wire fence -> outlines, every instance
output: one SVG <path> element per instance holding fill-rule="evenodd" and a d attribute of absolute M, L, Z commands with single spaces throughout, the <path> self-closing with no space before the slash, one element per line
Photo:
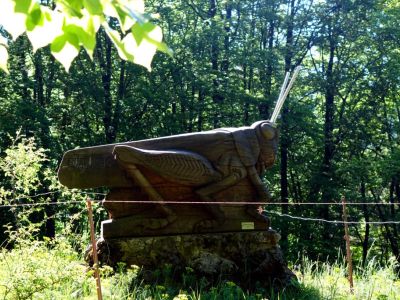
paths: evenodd
<path fill-rule="evenodd" d="M 110 200 L 104 198 L 102 199 L 90 199 L 90 201 L 100 204 L 107 203 L 117 203 L 134 205 L 135 204 L 175 205 L 216 205 L 239 206 L 247 205 L 268 206 L 339 206 L 343 206 L 343 203 L 335 201 L 329 202 L 266 202 L 244 201 L 165 201 L 143 200 L 120 200 L 116 199 Z M 51 202 L 17 203 L 16 202 L 23 200 L 48 196 L 63 192 L 65 190 L 61 190 L 51 191 L 30 196 L 24 196 L 9 200 L 7 201 L 15 204 L 6 204 L 0 205 L 0 209 L 9 209 L 21 207 L 59 206 L 62 206 L 76 204 L 85 204 L 86 200 L 57 201 Z M 320 218 L 316 218 L 297 216 L 269 210 L 266 213 L 277 216 L 294 220 L 326 223 L 335 224 L 352 224 L 357 225 L 364 224 L 377 225 L 400 224 L 400 221 L 395 220 L 381 221 L 354 221 L 328 220 Z M 399 206 L 399 203 L 385 202 L 346 202 L 346 206 Z M 108 194 L 97 192 L 88 192 L 80 191 L 74 193 L 87 196 L 100 196 L 104 197 Z"/>
<path fill-rule="evenodd" d="M 345 231 L 346 249 L 346 259 L 348 263 L 348 275 L 350 286 L 350 291 L 353 291 L 353 279 L 352 260 L 350 244 L 350 237 L 348 227 L 349 224 L 356 225 L 395 225 L 400 224 L 400 221 L 395 220 L 379 221 L 351 221 L 347 220 L 346 206 L 363 206 L 363 210 L 367 206 L 375 206 L 378 208 L 383 205 L 391 208 L 395 205 L 399 205 L 399 203 L 383 202 L 351 202 L 347 203 L 343 197 L 340 202 L 336 201 L 328 202 L 277 202 L 233 201 L 165 201 L 143 200 L 132 200 L 106 199 L 107 193 L 89 192 L 85 192 L 81 191 L 76 194 L 86 199 L 66 201 L 56 201 L 56 198 L 49 198 L 50 202 L 15 203 L 30 199 L 37 199 L 40 197 L 50 197 L 57 193 L 61 193 L 66 190 L 61 190 L 51 191 L 30 196 L 19 197 L 15 199 L 7 200 L 13 204 L 4 204 L 0 205 L 0 209 L 7 209 L 11 210 L 20 207 L 60 206 L 76 204 L 86 204 L 90 227 L 91 244 L 95 269 L 95 274 L 98 294 L 101 300 L 101 292 L 100 277 L 98 267 L 97 248 L 93 218 L 92 203 L 96 203 L 102 205 L 105 203 L 119 203 L 125 205 L 143 205 L 147 204 L 162 205 L 233 205 L 240 205 L 244 206 L 249 205 L 257 205 L 258 207 L 277 206 L 295 207 L 304 206 L 343 206 L 343 220 L 329 220 L 321 218 L 317 218 L 297 216 L 286 213 L 282 213 L 272 210 L 260 210 L 261 213 L 303 222 L 313 222 L 326 223 L 344 226 Z M 55 219 L 60 212 L 59 211 L 47 217 L 47 219 Z M 84 213 L 84 209 L 77 213 L 80 216 Z M 92 199 L 97 196 L 101 196 L 102 199 Z M 76 193 L 72 192 L 72 196 Z"/>
<path fill-rule="evenodd" d="M 284 214 L 277 212 L 272 211 L 268 211 L 268 213 L 276 215 L 280 217 L 284 217 L 297 220 L 306 221 L 310 221 L 326 223 L 337 224 L 358 224 L 356 225 L 365 224 L 376 225 L 395 224 L 400 224 L 400 221 L 349 221 L 329 220 L 318 218 L 308 218 L 296 216 L 293 216 L 288 214 Z"/>

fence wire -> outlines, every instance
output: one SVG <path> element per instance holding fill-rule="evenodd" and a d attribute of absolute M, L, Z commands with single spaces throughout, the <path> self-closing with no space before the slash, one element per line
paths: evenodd
<path fill-rule="evenodd" d="M 364 224 L 378 225 L 393 224 L 400 224 L 400 221 L 367 221 L 369 222 L 363 221 L 349 221 L 329 220 L 318 218 L 308 218 L 304 217 L 294 216 L 287 214 L 283 214 L 278 212 L 272 211 L 268 211 L 265 213 L 276 215 L 280 217 L 284 217 L 297 220 L 306 221 L 310 221 L 327 223 L 336 224 L 359 224 L 357 225 Z"/>
<path fill-rule="evenodd" d="M 163 201 L 141 200 L 105 200 L 103 199 L 99 200 L 88 199 L 97 204 L 110 203 L 139 204 L 177 205 L 181 205 L 185 204 L 190 205 L 230 205 L 234 206 L 243 205 L 274 206 L 286 205 L 291 206 L 304 206 L 319 205 L 342 206 L 343 202 L 271 202 L 237 201 Z M 400 224 L 400 221 L 393 220 L 385 221 L 352 221 L 332 220 L 328 220 L 320 218 L 316 218 L 297 216 L 277 212 L 269 210 L 265 213 L 269 214 L 300 221 L 307 221 L 320 222 L 340 225 L 345 224 L 359 224 L 381 225 L 390 224 Z M 30 203 L 21 203 L 0 205 L 0 208 L 6 208 L 10 209 L 20 207 L 58 206 L 77 204 L 85 204 L 86 201 L 80 200 L 73 201 L 42 202 Z M 399 205 L 399 203 L 381 202 L 346 202 L 346 206 L 361 206 L 372 206 L 381 205 L 388 206 Z M 60 189 L 59 190 L 36 194 L 37 195 L 20 197 L 8 201 L 16 202 L 26 199 L 35 198 L 52 195 L 64 191 Z M 78 194 L 90 196 L 106 196 L 106 193 L 92 192 L 83 192 L 81 191 L 76 193 Z"/>

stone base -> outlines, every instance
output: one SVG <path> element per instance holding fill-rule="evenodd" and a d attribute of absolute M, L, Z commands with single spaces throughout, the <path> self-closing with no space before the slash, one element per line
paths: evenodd
<path fill-rule="evenodd" d="M 278 243 L 280 236 L 276 231 L 271 230 L 246 232 L 216 233 L 144 237 L 108 239 L 99 239 L 98 244 L 99 261 L 114 266 L 119 262 L 125 262 L 127 266 L 134 265 L 142 266 L 144 270 L 157 270 L 166 265 L 172 266 L 174 274 L 182 274 L 189 267 L 198 277 L 206 277 L 209 282 L 215 282 L 222 279 L 233 280 L 244 288 L 253 289 L 257 283 L 266 288 L 287 286 L 296 277 L 287 267 Z"/>

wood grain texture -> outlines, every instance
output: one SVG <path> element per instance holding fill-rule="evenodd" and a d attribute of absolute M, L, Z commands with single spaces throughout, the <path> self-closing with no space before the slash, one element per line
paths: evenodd
<path fill-rule="evenodd" d="M 68 187 L 83 188 L 106 186 L 111 189 L 103 204 L 112 219 L 103 223 L 103 234 L 106 238 L 151 235 L 184 234 L 198 232 L 226 232 L 243 230 L 242 223 L 248 224 L 247 228 L 266 229 L 270 226 L 268 220 L 259 213 L 260 206 L 237 205 L 233 207 L 215 204 L 211 202 L 264 202 L 270 200 L 269 192 L 261 178 L 264 171 L 273 165 L 277 151 L 278 135 L 277 129 L 267 121 L 259 121 L 248 127 L 232 128 L 223 128 L 204 132 L 185 134 L 146 140 L 92 147 L 69 151 L 65 154 L 59 170 L 59 180 Z M 205 204 L 192 205 L 188 204 L 170 205 L 162 203 L 169 201 L 194 202 L 205 202 Z M 160 204 L 137 204 L 121 203 L 117 201 L 158 201 Z"/>

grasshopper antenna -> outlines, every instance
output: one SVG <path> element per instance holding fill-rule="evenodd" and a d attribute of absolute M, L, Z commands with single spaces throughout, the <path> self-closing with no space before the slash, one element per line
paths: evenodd
<path fill-rule="evenodd" d="M 270 120 L 271 123 L 276 123 L 276 120 L 285 101 L 289 92 L 292 87 L 295 80 L 300 70 L 300 66 L 297 66 L 294 71 L 291 79 L 289 83 L 288 83 L 290 75 L 289 71 L 286 73 L 283 85 L 282 85 L 278 99 L 275 108 L 271 117 Z"/>

